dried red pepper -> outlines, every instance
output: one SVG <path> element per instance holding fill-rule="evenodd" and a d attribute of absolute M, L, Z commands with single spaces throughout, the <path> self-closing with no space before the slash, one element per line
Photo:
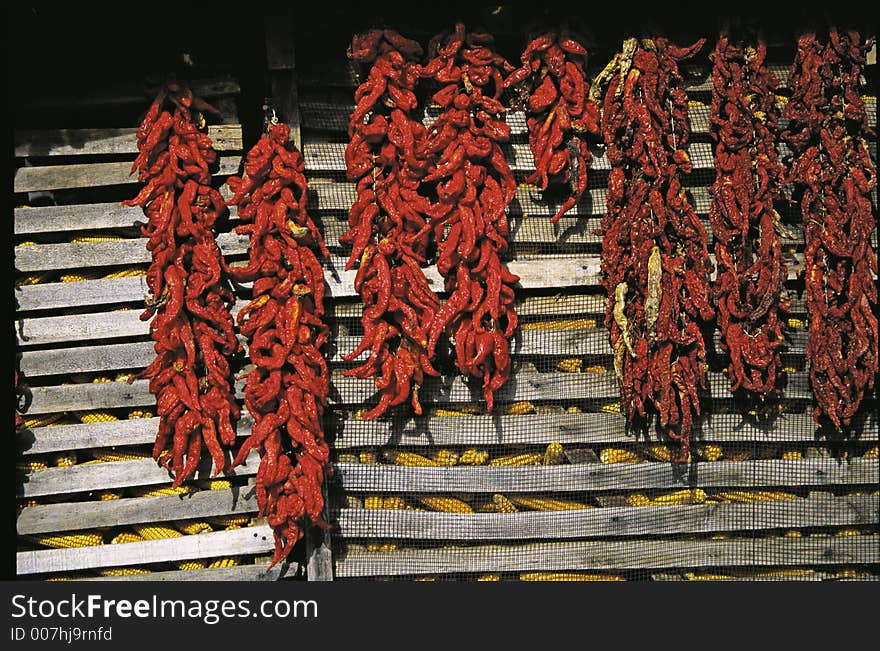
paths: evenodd
<path fill-rule="evenodd" d="M 229 357 L 241 349 L 233 331 L 230 309 L 235 297 L 221 268 L 221 255 L 214 238 L 213 226 L 226 207 L 218 191 L 211 186 L 210 168 L 217 156 L 205 131 L 204 112 L 218 113 L 213 107 L 195 97 L 184 83 L 170 82 L 159 93 L 137 131 L 138 155 L 131 169 L 145 185 L 135 198 L 122 202 L 127 206 L 141 205 L 149 222 L 142 227 L 152 258 L 146 278 L 152 298 L 140 319 L 152 319 L 150 326 L 157 357 L 145 370 L 130 379 L 150 377 L 149 389 L 156 397 L 160 422 L 152 456 L 173 472 L 175 487 L 194 474 L 204 445 L 213 459 L 216 475 L 226 467 L 222 448 L 235 442 L 234 424 L 240 413 L 235 401 Z"/>
<path fill-rule="evenodd" d="M 486 33 L 466 32 L 464 25 L 458 22 L 453 33 L 434 36 L 429 47 L 430 59 L 422 74 L 441 85 L 432 98 L 442 109 L 423 141 L 416 145 L 417 154 L 430 161 L 429 173 L 423 177 L 420 193 L 413 201 L 421 212 L 428 216 L 439 251 L 437 266 L 450 297 L 437 313 L 429 333 L 428 350 L 433 355 L 440 335 L 445 329 L 453 333 L 457 367 L 465 375 L 480 379 L 488 411 L 493 409 L 493 394 L 506 382 L 511 370 L 509 342 L 517 326 L 513 285 L 520 279 L 509 272 L 501 257 L 507 252 L 509 227 L 505 210 L 515 195 L 516 183 L 500 145 L 509 141 L 510 129 L 504 120 L 505 108 L 500 100 L 504 79 L 514 68 L 492 49 L 493 38 Z"/>
<path fill-rule="evenodd" d="M 585 70 L 587 51 L 577 38 L 565 32 L 558 34 L 552 32 L 541 35 L 530 42 L 521 56 L 522 66 L 504 80 L 505 88 L 516 88 L 527 82 L 518 94 L 527 96 L 524 105 L 529 136 L 529 145 L 534 157 L 536 169 L 534 173 L 525 178 L 525 182 L 539 185 L 545 192 L 550 185 L 561 186 L 570 185 L 570 195 L 551 219 L 555 224 L 564 213 L 576 206 L 587 187 L 588 169 L 592 162 L 592 155 L 588 147 L 587 135 L 598 135 L 599 107 L 587 94 L 589 83 Z"/>
<path fill-rule="evenodd" d="M 370 71 L 355 93 L 356 106 L 350 118 L 349 135 L 351 139 L 345 154 L 348 178 L 357 183 L 357 199 L 348 213 L 350 229 L 339 240 L 353 246 L 347 269 L 359 264 L 354 286 L 363 300 L 363 337 L 357 348 L 341 358 L 350 362 L 369 350 L 368 359 L 360 366 L 344 371 L 344 375 L 372 379 L 379 392 L 379 404 L 361 414 L 365 419 L 378 417 L 391 407 L 410 401 L 416 414 L 423 413 L 417 396 L 425 374 L 439 376 L 430 361 L 428 334 L 440 302 L 430 287 L 420 265 L 425 263 L 430 236 L 427 220 L 415 209 L 419 185 L 426 172 L 426 161 L 416 155 L 416 144 L 424 138 L 425 128 L 416 117 L 418 102 L 414 91 L 420 75 L 421 46 L 392 30 L 373 30 L 353 38 L 348 56 Z"/>
<path fill-rule="evenodd" d="M 780 216 L 773 205 L 780 197 L 785 171 L 778 159 L 775 147 L 779 116 L 776 100 L 778 81 L 765 65 L 766 46 L 761 42 L 755 47 L 732 44 L 727 36 L 722 35 L 711 55 L 713 87 L 709 129 L 716 143 L 714 162 L 716 171 L 709 216 L 715 240 L 715 252 L 718 271 L 713 288 L 722 347 L 730 356 L 727 373 L 732 382 L 731 392 L 744 392 L 758 402 L 780 394 L 783 379 L 781 349 L 785 345 L 782 314 L 791 308 L 784 287 L 787 274 L 782 255 Z"/>
<path fill-rule="evenodd" d="M 877 272 L 877 256 L 869 242 L 876 225 L 870 194 L 876 186 L 876 171 L 869 154 L 866 138 L 874 137 L 859 90 L 859 80 L 873 39 L 863 40 L 856 31 L 840 32 L 832 27 L 824 44 L 812 33 L 801 35 L 788 83 L 792 95 L 782 114 L 791 121 L 782 135 L 793 151 L 789 180 L 796 184 L 795 198 L 800 202 L 805 232 L 805 278 L 809 332 L 807 356 L 810 366 L 810 382 L 816 402 L 813 414 L 817 424 L 843 430 L 850 426 L 866 395 L 873 389 L 878 367 L 878 327 L 876 315 L 877 292 L 874 278 Z"/>
<path fill-rule="evenodd" d="M 242 177 L 232 176 L 227 181 L 234 194 L 229 204 L 237 205 L 241 223 L 235 231 L 250 235 L 247 266 L 228 269 L 238 282 L 253 282 L 253 300 L 238 313 L 237 320 L 242 334 L 248 338 L 250 358 L 255 367 L 247 374 L 244 403 L 254 420 L 252 431 L 233 460 L 233 466 L 242 463 L 253 448 L 259 451 L 261 458 L 256 477 L 256 493 L 261 516 L 265 516 L 276 537 L 272 565 L 287 557 L 308 523 L 327 526 L 322 517 L 324 502 L 322 490 L 324 476 L 329 468 L 329 448 L 324 438 L 321 418 L 327 406 L 329 384 L 327 363 L 319 350 L 330 335 L 324 320 L 324 271 L 315 253 L 329 257 L 321 235 L 306 211 L 307 191 L 303 157 L 290 140 L 289 126 L 273 123 L 248 153 Z"/>
<path fill-rule="evenodd" d="M 687 98 L 677 63 L 692 56 L 704 45 L 704 38 L 688 48 L 677 47 L 664 38 L 636 40 L 625 40 L 623 49 L 597 77 L 589 93 L 598 99 L 605 85 L 601 127 L 611 168 L 607 191 L 607 208 L 599 234 L 603 235 L 601 260 L 602 280 L 608 299 L 605 322 L 610 334 L 616 373 L 621 386 L 622 407 L 630 426 L 643 427 L 654 414 L 658 414 L 661 428 L 671 439 L 681 442 L 681 459 L 687 459 L 694 415 L 700 413 L 699 391 L 707 386 L 705 346 L 699 325 L 713 318 L 708 277 L 712 270 L 707 249 L 707 234 L 683 190 L 680 176 L 692 169 L 686 150 L 689 135 Z"/>

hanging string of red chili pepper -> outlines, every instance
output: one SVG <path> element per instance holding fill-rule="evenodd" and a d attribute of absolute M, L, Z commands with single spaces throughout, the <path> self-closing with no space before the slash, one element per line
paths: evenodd
<path fill-rule="evenodd" d="M 551 32 L 535 38 L 530 42 L 521 56 L 522 66 L 504 80 L 504 88 L 515 88 L 528 81 L 527 87 L 520 89 L 520 94 L 526 96 L 525 107 L 529 137 L 529 145 L 534 157 L 536 171 L 525 178 L 525 182 L 539 185 L 545 192 L 550 185 L 561 186 L 570 185 L 570 195 L 551 219 L 551 223 L 556 223 L 564 213 L 576 206 L 587 187 L 587 177 L 592 158 L 586 139 L 587 134 L 598 135 L 599 106 L 586 96 L 589 85 L 585 70 L 587 51 L 578 40 L 565 32 L 558 34 Z"/>
<path fill-rule="evenodd" d="M 877 256 L 869 242 L 876 225 L 870 194 L 876 186 L 876 171 L 869 154 L 866 138 L 874 136 L 859 91 L 859 80 L 873 39 L 864 41 L 855 30 L 842 33 L 832 28 L 824 45 L 812 33 L 801 35 L 788 83 L 792 93 L 783 115 L 791 121 L 782 135 L 794 153 L 790 173 L 802 211 L 805 234 L 805 277 L 809 331 L 807 357 L 810 364 L 810 381 L 815 399 L 814 418 L 817 424 L 842 429 L 849 426 L 867 393 L 873 389 L 878 367 L 878 325 L 876 315 L 877 291 L 874 276 L 877 272 Z"/>
<path fill-rule="evenodd" d="M 244 402 L 255 423 L 233 462 L 233 466 L 243 463 L 252 448 L 258 450 L 261 458 L 256 477 L 256 492 L 260 515 L 266 517 L 276 536 L 272 565 L 287 557 L 308 523 L 326 526 L 321 516 L 325 504 L 322 491 L 324 474 L 329 468 L 329 448 L 324 439 L 321 418 L 327 406 L 329 386 L 327 363 L 319 350 L 330 335 L 324 320 L 324 273 L 315 251 L 328 258 L 323 238 L 306 211 L 307 186 L 302 155 L 289 140 L 290 128 L 283 124 L 273 124 L 247 154 L 243 177 L 231 176 L 227 182 L 234 194 L 229 204 L 238 205 L 238 234 L 250 234 L 247 266 L 228 269 L 238 282 L 253 282 L 253 300 L 236 316 L 241 332 L 248 339 L 250 360 L 256 367 L 247 374 Z"/>
<path fill-rule="evenodd" d="M 195 97 L 185 83 L 167 83 L 152 104 L 137 132 L 138 155 L 131 169 L 145 185 L 135 198 L 122 202 L 127 206 L 141 205 L 149 222 L 142 228 L 152 259 L 146 278 L 152 298 L 140 319 L 149 320 L 157 357 L 145 370 L 133 377 L 150 377 L 149 389 L 157 398 L 157 412 L 160 422 L 152 455 L 174 473 L 174 486 L 178 486 L 195 472 L 204 444 L 213 459 L 216 475 L 226 467 L 222 446 L 232 445 L 236 439 L 233 424 L 239 417 L 228 358 L 239 350 L 230 310 L 234 297 L 221 268 L 221 255 L 214 238 L 213 225 L 226 206 L 218 191 L 211 186 L 210 168 L 217 156 L 205 131 L 204 112 L 218 114 L 215 108 Z"/>
<path fill-rule="evenodd" d="M 417 394 L 426 374 L 436 376 L 428 349 L 428 332 L 440 302 L 429 286 L 420 265 L 425 262 L 430 235 L 426 220 L 415 209 L 413 202 L 427 163 L 415 155 L 415 144 L 424 138 L 425 127 L 413 116 L 419 105 L 414 91 L 420 74 L 421 46 L 388 29 L 371 31 L 354 37 L 348 56 L 362 66 L 370 66 L 368 78 L 355 91 L 356 106 L 349 123 L 350 142 L 345 155 L 348 178 L 357 182 L 357 199 L 348 213 L 350 229 L 339 240 L 353 246 L 347 269 L 359 264 L 354 285 L 364 304 L 362 320 L 364 334 L 359 346 L 341 358 L 350 362 L 369 350 L 368 359 L 360 366 L 344 371 L 344 375 L 361 378 L 372 378 L 379 392 L 379 404 L 361 414 L 363 418 L 376 418 L 392 407 L 410 400 L 416 414 L 423 413 Z"/>
<path fill-rule="evenodd" d="M 688 104 L 677 62 L 692 57 L 704 45 L 704 38 L 688 48 L 679 48 L 662 38 L 625 41 L 623 49 L 596 79 L 590 95 L 597 98 L 606 84 L 601 125 L 611 169 L 607 188 L 607 210 L 602 222 L 602 281 L 608 297 L 605 324 L 610 332 L 616 374 L 621 385 L 623 410 L 631 426 L 645 425 L 647 414 L 658 413 L 661 427 L 669 437 L 680 442 L 682 459 L 687 459 L 694 415 L 700 413 L 699 390 L 707 385 L 704 342 L 699 323 L 712 319 L 713 310 L 709 303 L 709 274 L 712 269 L 707 250 L 707 234 L 681 186 L 680 175 L 691 172 L 691 164 L 685 149 L 689 137 Z"/>
<path fill-rule="evenodd" d="M 732 382 L 731 392 L 743 391 L 759 401 L 781 393 L 782 367 L 781 348 L 784 344 L 783 322 L 779 314 L 791 308 L 784 286 L 787 276 L 779 233 L 782 227 L 773 203 L 779 199 L 785 171 L 778 159 L 775 147 L 780 112 L 776 102 L 777 79 L 765 65 L 766 45 L 759 43 L 757 48 L 732 44 L 727 36 L 722 35 L 711 55 L 713 87 L 709 129 L 716 143 L 714 161 L 716 171 L 709 216 L 715 241 L 715 252 L 718 270 L 713 286 L 721 344 L 730 357 L 727 373 Z"/>
<path fill-rule="evenodd" d="M 510 74 L 514 67 L 492 50 L 493 38 L 485 33 L 467 32 L 460 22 L 452 34 L 434 36 L 429 47 L 430 60 L 422 74 L 443 86 L 432 97 L 442 110 L 417 148 L 431 163 L 430 172 L 423 178 L 422 195 L 437 197 L 429 207 L 420 203 L 420 210 L 429 216 L 439 251 L 437 266 L 450 297 L 436 315 L 429 334 L 428 351 L 433 356 L 440 334 L 446 329 L 453 333 L 457 365 L 463 374 L 482 380 L 482 390 L 489 412 L 493 407 L 493 395 L 508 379 L 510 370 L 509 340 L 517 326 L 513 286 L 518 280 L 501 260 L 508 248 L 509 227 L 505 210 L 515 195 L 516 183 L 500 146 L 509 140 L 510 128 L 504 121 L 505 108 L 499 99 L 502 93 L 504 76 Z"/>

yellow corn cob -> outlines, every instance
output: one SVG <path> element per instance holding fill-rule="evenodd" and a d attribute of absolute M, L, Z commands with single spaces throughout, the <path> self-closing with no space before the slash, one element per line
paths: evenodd
<path fill-rule="evenodd" d="M 188 535 L 195 535 L 213 531 L 213 530 L 209 523 L 202 521 L 177 521 L 173 523 L 175 528 L 181 532 Z"/>
<path fill-rule="evenodd" d="M 140 497 L 152 497 L 174 495 L 184 495 L 192 493 L 195 489 L 190 486 L 181 486 L 175 488 L 171 487 L 157 488 L 135 488 L 131 489 L 134 495 Z"/>
<path fill-rule="evenodd" d="M 387 552 L 394 551 L 398 549 L 398 545 L 393 543 L 385 543 L 380 546 L 379 551 Z"/>
<path fill-rule="evenodd" d="M 79 270 L 79 271 L 62 274 L 60 277 L 61 282 L 65 283 L 86 281 L 100 278 L 102 272 L 95 270 Z"/>
<path fill-rule="evenodd" d="M 492 503 L 493 511 L 500 513 L 513 513 L 518 512 L 518 509 L 512 501 L 504 495 L 495 493 L 492 497 Z"/>
<path fill-rule="evenodd" d="M 173 528 L 162 525 L 145 525 L 137 524 L 132 526 L 135 532 L 141 536 L 146 540 L 156 540 L 179 537 L 184 535 Z"/>
<path fill-rule="evenodd" d="M 683 576 L 689 581 L 707 581 L 726 580 L 730 580 L 734 578 L 733 576 L 720 574 L 697 574 L 690 572 L 685 572 Z"/>
<path fill-rule="evenodd" d="M 463 465 L 481 465 L 487 463 L 489 456 L 488 452 L 484 450 L 479 450 L 472 448 L 464 451 L 459 458 L 459 463 Z"/>
<path fill-rule="evenodd" d="M 231 557 L 227 558 L 218 559 L 213 561 L 208 564 L 208 568 L 223 568 L 237 566 L 241 563 L 238 557 Z"/>
<path fill-rule="evenodd" d="M 145 539 L 143 537 L 135 533 L 129 532 L 123 532 L 118 534 L 111 540 L 111 544 L 123 544 L 142 541 Z"/>
<path fill-rule="evenodd" d="M 382 509 L 383 500 L 380 496 L 370 496 L 364 499 L 364 509 Z"/>
<path fill-rule="evenodd" d="M 437 578 L 432 576 L 421 576 L 415 578 L 414 581 L 419 582 L 433 582 L 437 581 Z"/>
<path fill-rule="evenodd" d="M 139 268 L 129 268 L 107 274 L 103 277 L 107 279 L 127 277 L 142 276 L 146 275 L 146 270 Z"/>
<path fill-rule="evenodd" d="M 439 408 L 433 409 L 433 415 L 439 417 L 468 417 L 474 415 L 463 411 L 445 409 Z"/>
<path fill-rule="evenodd" d="M 32 241 L 25 241 L 18 244 L 19 247 L 23 247 L 36 246 L 38 242 Z M 30 208 L 30 206 L 23 206 L 23 208 Z"/>
<path fill-rule="evenodd" d="M 77 456 L 75 452 L 72 451 L 68 452 L 63 452 L 55 455 L 51 458 L 53 465 L 60 467 L 69 467 L 77 464 Z"/>
<path fill-rule="evenodd" d="M 430 457 L 431 460 L 442 466 L 454 466 L 459 461 L 459 454 L 447 449 L 441 449 L 432 453 Z"/>
<path fill-rule="evenodd" d="M 798 329 L 802 328 L 806 325 L 803 320 L 796 318 L 788 318 L 787 323 L 788 327 L 794 329 Z"/>
<path fill-rule="evenodd" d="M 61 413 L 56 413 L 54 414 L 48 414 L 25 418 L 24 423 L 25 427 L 32 429 L 32 428 L 48 426 L 60 420 L 65 416 Z"/>
<path fill-rule="evenodd" d="M 550 442 L 545 450 L 543 460 L 543 465 L 557 465 L 563 463 L 564 457 L 562 444 L 558 442 Z"/>
<path fill-rule="evenodd" d="M 850 529 L 844 529 L 835 533 L 835 536 L 840 537 L 859 536 L 862 534 L 858 530 Z"/>
<path fill-rule="evenodd" d="M 40 505 L 41 502 L 35 499 L 29 499 L 19 504 L 23 508 L 27 508 L 34 507 Z"/>
<path fill-rule="evenodd" d="M 105 376 L 98 376 L 92 379 L 92 383 L 106 383 L 114 381 L 110 378 Z"/>
<path fill-rule="evenodd" d="M 535 409 L 531 402 L 526 401 L 522 401 L 500 408 L 499 413 L 510 415 L 521 415 L 533 413 Z"/>
<path fill-rule="evenodd" d="M 575 406 L 569 406 L 565 409 L 566 413 L 582 413 L 582 411 L 579 407 Z"/>
<path fill-rule="evenodd" d="M 473 509 L 465 502 L 456 498 L 440 496 L 419 497 L 419 501 L 430 509 L 437 511 L 453 513 L 473 513 Z"/>
<path fill-rule="evenodd" d="M 22 461 L 16 462 L 16 467 L 19 471 L 28 472 L 32 472 L 48 468 L 48 466 L 45 462 L 38 460 L 32 460 L 30 461 Z"/>
<path fill-rule="evenodd" d="M 209 480 L 203 483 L 203 487 L 212 490 L 224 490 L 229 489 L 233 486 L 229 480 L 219 480 L 215 479 L 213 480 Z"/>
<path fill-rule="evenodd" d="M 62 574 L 45 578 L 45 581 L 50 582 L 72 581 L 77 580 L 81 580 L 89 576 L 85 574 Z"/>
<path fill-rule="evenodd" d="M 879 449 L 877 445 L 865 452 L 863 456 L 865 458 L 878 458 L 880 451 L 880 447 Z"/>
<path fill-rule="evenodd" d="M 793 568 L 795 569 L 789 569 L 768 571 L 760 572 L 755 575 L 756 577 L 773 578 L 793 578 L 810 576 L 814 574 L 814 570 L 810 569 Z"/>
<path fill-rule="evenodd" d="M 798 460 L 803 458 L 802 452 L 798 451 L 787 451 L 783 453 L 782 458 L 784 460 Z"/>
<path fill-rule="evenodd" d="M 150 454 L 146 452 L 127 452 L 108 450 L 102 450 L 98 449 L 93 451 L 93 457 L 97 460 L 104 462 L 109 462 L 150 458 Z"/>
<path fill-rule="evenodd" d="M 789 100 L 786 96 L 777 94 L 776 99 L 777 103 L 782 104 L 787 104 Z"/>
<path fill-rule="evenodd" d="M 181 570 L 191 571 L 196 570 L 201 570 L 206 568 L 206 564 L 201 561 L 186 561 L 177 564 L 178 569 Z"/>
<path fill-rule="evenodd" d="M 426 457 L 415 453 L 403 451 L 388 450 L 384 452 L 384 457 L 393 464 L 409 466 L 439 466 L 436 462 Z"/>
<path fill-rule="evenodd" d="M 128 415 L 128 419 L 149 418 L 153 418 L 153 412 L 138 409 L 136 410 L 131 410 Z"/>
<path fill-rule="evenodd" d="M 695 107 L 701 107 L 706 105 L 702 102 L 694 100 L 689 100 L 688 102 L 688 106 Z"/>
<path fill-rule="evenodd" d="M 226 515 L 222 516 L 215 516 L 207 519 L 213 524 L 227 528 L 232 526 L 239 528 L 248 524 L 251 519 L 249 515 Z"/>
<path fill-rule="evenodd" d="M 600 365 L 595 365 L 584 368 L 583 371 L 585 373 L 604 373 L 608 372 L 608 368 L 604 366 Z"/>
<path fill-rule="evenodd" d="M 633 507 L 650 506 L 652 501 L 645 495 L 641 493 L 634 493 L 626 496 L 626 501 L 629 506 Z"/>
<path fill-rule="evenodd" d="M 695 447 L 695 451 L 697 455 L 705 460 L 712 462 L 717 461 L 722 457 L 722 450 L 721 446 L 708 444 Z"/>
<path fill-rule="evenodd" d="M 599 407 L 599 411 L 603 413 L 620 413 L 620 402 L 613 402 L 611 403 L 606 403 Z"/>
<path fill-rule="evenodd" d="M 586 330 L 595 328 L 597 324 L 596 320 L 587 318 L 582 318 L 578 319 L 574 319 L 547 321 L 538 321 L 523 324 L 519 327 L 523 330 Z"/>
<path fill-rule="evenodd" d="M 369 552 L 376 552 L 380 551 L 381 547 L 378 543 L 371 543 L 367 544 L 366 549 Z"/>
<path fill-rule="evenodd" d="M 378 459 L 377 455 L 375 451 L 365 451 L 360 453 L 359 453 L 358 457 L 361 463 L 365 464 L 369 464 L 373 465 L 378 463 Z"/>
<path fill-rule="evenodd" d="M 51 277 L 52 273 L 51 271 L 25 275 L 19 278 L 15 282 L 15 286 L 30 286 L 45 282 Z"/>
<path fill-rule="evenodd" d="M 79 418 L 82 423 L 90 424 L 95 423 L 116 421 L 119 419 L 112 414 L 102 411 L 91 411 L 79 414 Z"/>
<path fill-rule="evenodd" d="M 70 243 L 87 243 L 98 242 L 119 241 L 125 239 L 123 237 L 115 235 L 103 235 L 99 236 L 76 236 L 70 239 Z"/>
<path fill-rule="evenodd" d="M 552 498 L 534 497 L 528 497 L 516 495 L 509 495 L 510 501 L 517 506 L 542 511 L 551 511 L 574 510 L 589 509 L 594 507 L 576 501 Z"/>
<path fill-rule="evenodd" d="M 782 368 L 785 373 L 796 373 L 797 371 L 796 367 L 790 366 L 787 366 Z"/>
<path fill-rule="evenodd" d="M 656 506 L 673 505 L 702 504 L 706 501 L 707 496 L 704 490 L 698 488 L 696 489 L 685 489 L 662 495 L 656 497 L 651 500 L 651 504 Z"/>
<path fill-rule="evenodd" d="M 149 574 L 151 571 L 143 568 L 133 567 L 120 567 L 116 568 L 106 568 L 98 570 L 98 572 L 101 576 L 110 577 L 120 577 L 125 576 Z"/>
<path fill-rule="evenodd" d="M 734 461 L 743 461 L 751 459 L 754 453 L 749 450 L 740 450 L 735 452 L 726 452 L 724 456 L 727 460 Z"/>
<path fill-rule="evenodd" d="M 648 446 L 647 452 L 656 460 L 666 462 L 672 461 L 677 456 L 670 447 L 659 444 Z"/>
<path fill-rule="evenodd" d="M 802 537 L 802 532 L 795 530 L 788 530 L 790 531 L 786 531 L 783 535 L 785 537 L 794 538 L 798 538 Z"/>
<path fill-rule="evenodd" d="M 500 575 L 496 574 L 485 574 L 480 576 L 475 580 L 478 582 L 496 582 L 500 581 Z"/>
<path fill-rule="evenodd" d="M 541 453 L 534 453 L 520 453 L 498 457 L 490 460 L 488 466 L 524 466 L 541 465 L 545 456 Z"/>
<path fill-rule="evenodd" d="M 603 448 L 600 453 L 600 461 L 603 463 L 613 464 L 614 463 L 632 463 L 641 461 L 640 457 L 632 451 L 620 448 Z"/>
<path fill-rule="evenodd" d="M 33 541 L 43 546 L 55 548 L 75 548 L 102 545 L 104 540 L 101 535 L 96 533 L 80 533 L 76 534 L 62 534 L 42 535 L 30 536 Z"/>
<path fill-rule="evenodd" d="M 797 495 L 792 494 L 779 491 L 721 491 L 713 495 L 713 497 L 734 502 L 755 503 L 761 502 L 799 499 Z"/>
<path fill-rule="evenodd" d="M 400 497 L 396 496 L 387 497 L 383 500 L 382 504 L 382 508 L 392 510 L 402 510 L 406 508 L 406 503 L 404 499 Z"/>
<path fill-rule="evenodd" d="M 556 370 L 562 372 L 576 373 L 581 372 L 583 365 L 583 360 L 578 358 L 566 358 L 558 362 L 556 366 Z"/>
<path fill-rule="evenodd" d="M 623 581 L 623 577 L 612 575 L 591 574 L 572 572 L 531 572 L 519 574 L 519 581 Z"/>

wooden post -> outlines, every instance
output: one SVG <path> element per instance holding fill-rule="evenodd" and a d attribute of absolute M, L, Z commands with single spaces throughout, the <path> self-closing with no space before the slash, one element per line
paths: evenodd
<path fill-rule="evenodd" d="M 296 147 L 301 150 L 300 116 L 298 102 L 295 68 L 294 23 L 293 7 L 288 5 L 275 5 L 264 14 L 268 76 L 271 95 L 274 99 L 276 108 L 289 125 Z"/>

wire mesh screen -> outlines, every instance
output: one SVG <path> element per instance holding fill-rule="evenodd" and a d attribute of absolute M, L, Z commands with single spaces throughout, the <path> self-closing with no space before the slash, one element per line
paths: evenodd
<path fill-rule="evenodd" d="M 865 403 L 860 438 L 831 442 L 816 434 L 805 357 L 807 317 L 802 281 L 788 281 L 793 302 L 783 360 L 789 378 L 784 397 L 770 413 L 750 411 L 731 397 L 724 372 L 727 361 L 717 345 L 709 345 L 709 381 L 688 463 L 675 463 L 677 448 L 650 429 L 646 435 L 626 431 L 604 318 L 605 300 L 599 281 L 600 226 L 610 165 L 596 148 L 587 191 L 578 205 L 553 226 L 549 219 L 563 201 L 523 182 L 534 166 L 522 112 L 508 113 L 512 139 L 504 153 L 518 181 L 517 195 L 508 208 L 511 262 L 540 261 L 541 281 L 516 293 L 520 327 L 512 341 L 513 373 L 496 397 L 496 408 L 488 415 L 478 389 L 462 379 L 447 348 L 437 346 L 440 378 L 421 387 L 424 416 L 415 417 L 407 405 L 376 421 L 360 418 L 376 401 L 370 381 L 355 384 L 340 375 L 345 363 L 334 364 L 338 404 L 327 426 L 337 468 L 329 489 L 336 580 L 531 581 L 762 579 L 876 579 L 878 575 L 876 400 Z M 329 75 L 325 63 L 321 76 L 303 73 L 300 94 L 304 146 L 312 195 L 311 211 L 322 220 L 329 245 L 339 257 L 349 253 L 338 241 L 356 192 L 345 178 L 344 152 L 356 75 L 343 67 Z M 690 95 L 692 173 L 684 181 L 689 198 L 708 230 L 709 188 L 714 178 L 712 146 L 708 131 L 708 88 L 705 68 Z M 359 343 L 361 306 L 356 297 L 335 300 L 336 353 L 347 353 Z M 804 241 L 797 207 L 779 206 L 791 238 L 783 241 L 788 267 L 796 269 Z M 430 107 L 423 114 L 426 126 L 437 117 Z M 431 287 L 443 295 L 439 275 Z"/>

